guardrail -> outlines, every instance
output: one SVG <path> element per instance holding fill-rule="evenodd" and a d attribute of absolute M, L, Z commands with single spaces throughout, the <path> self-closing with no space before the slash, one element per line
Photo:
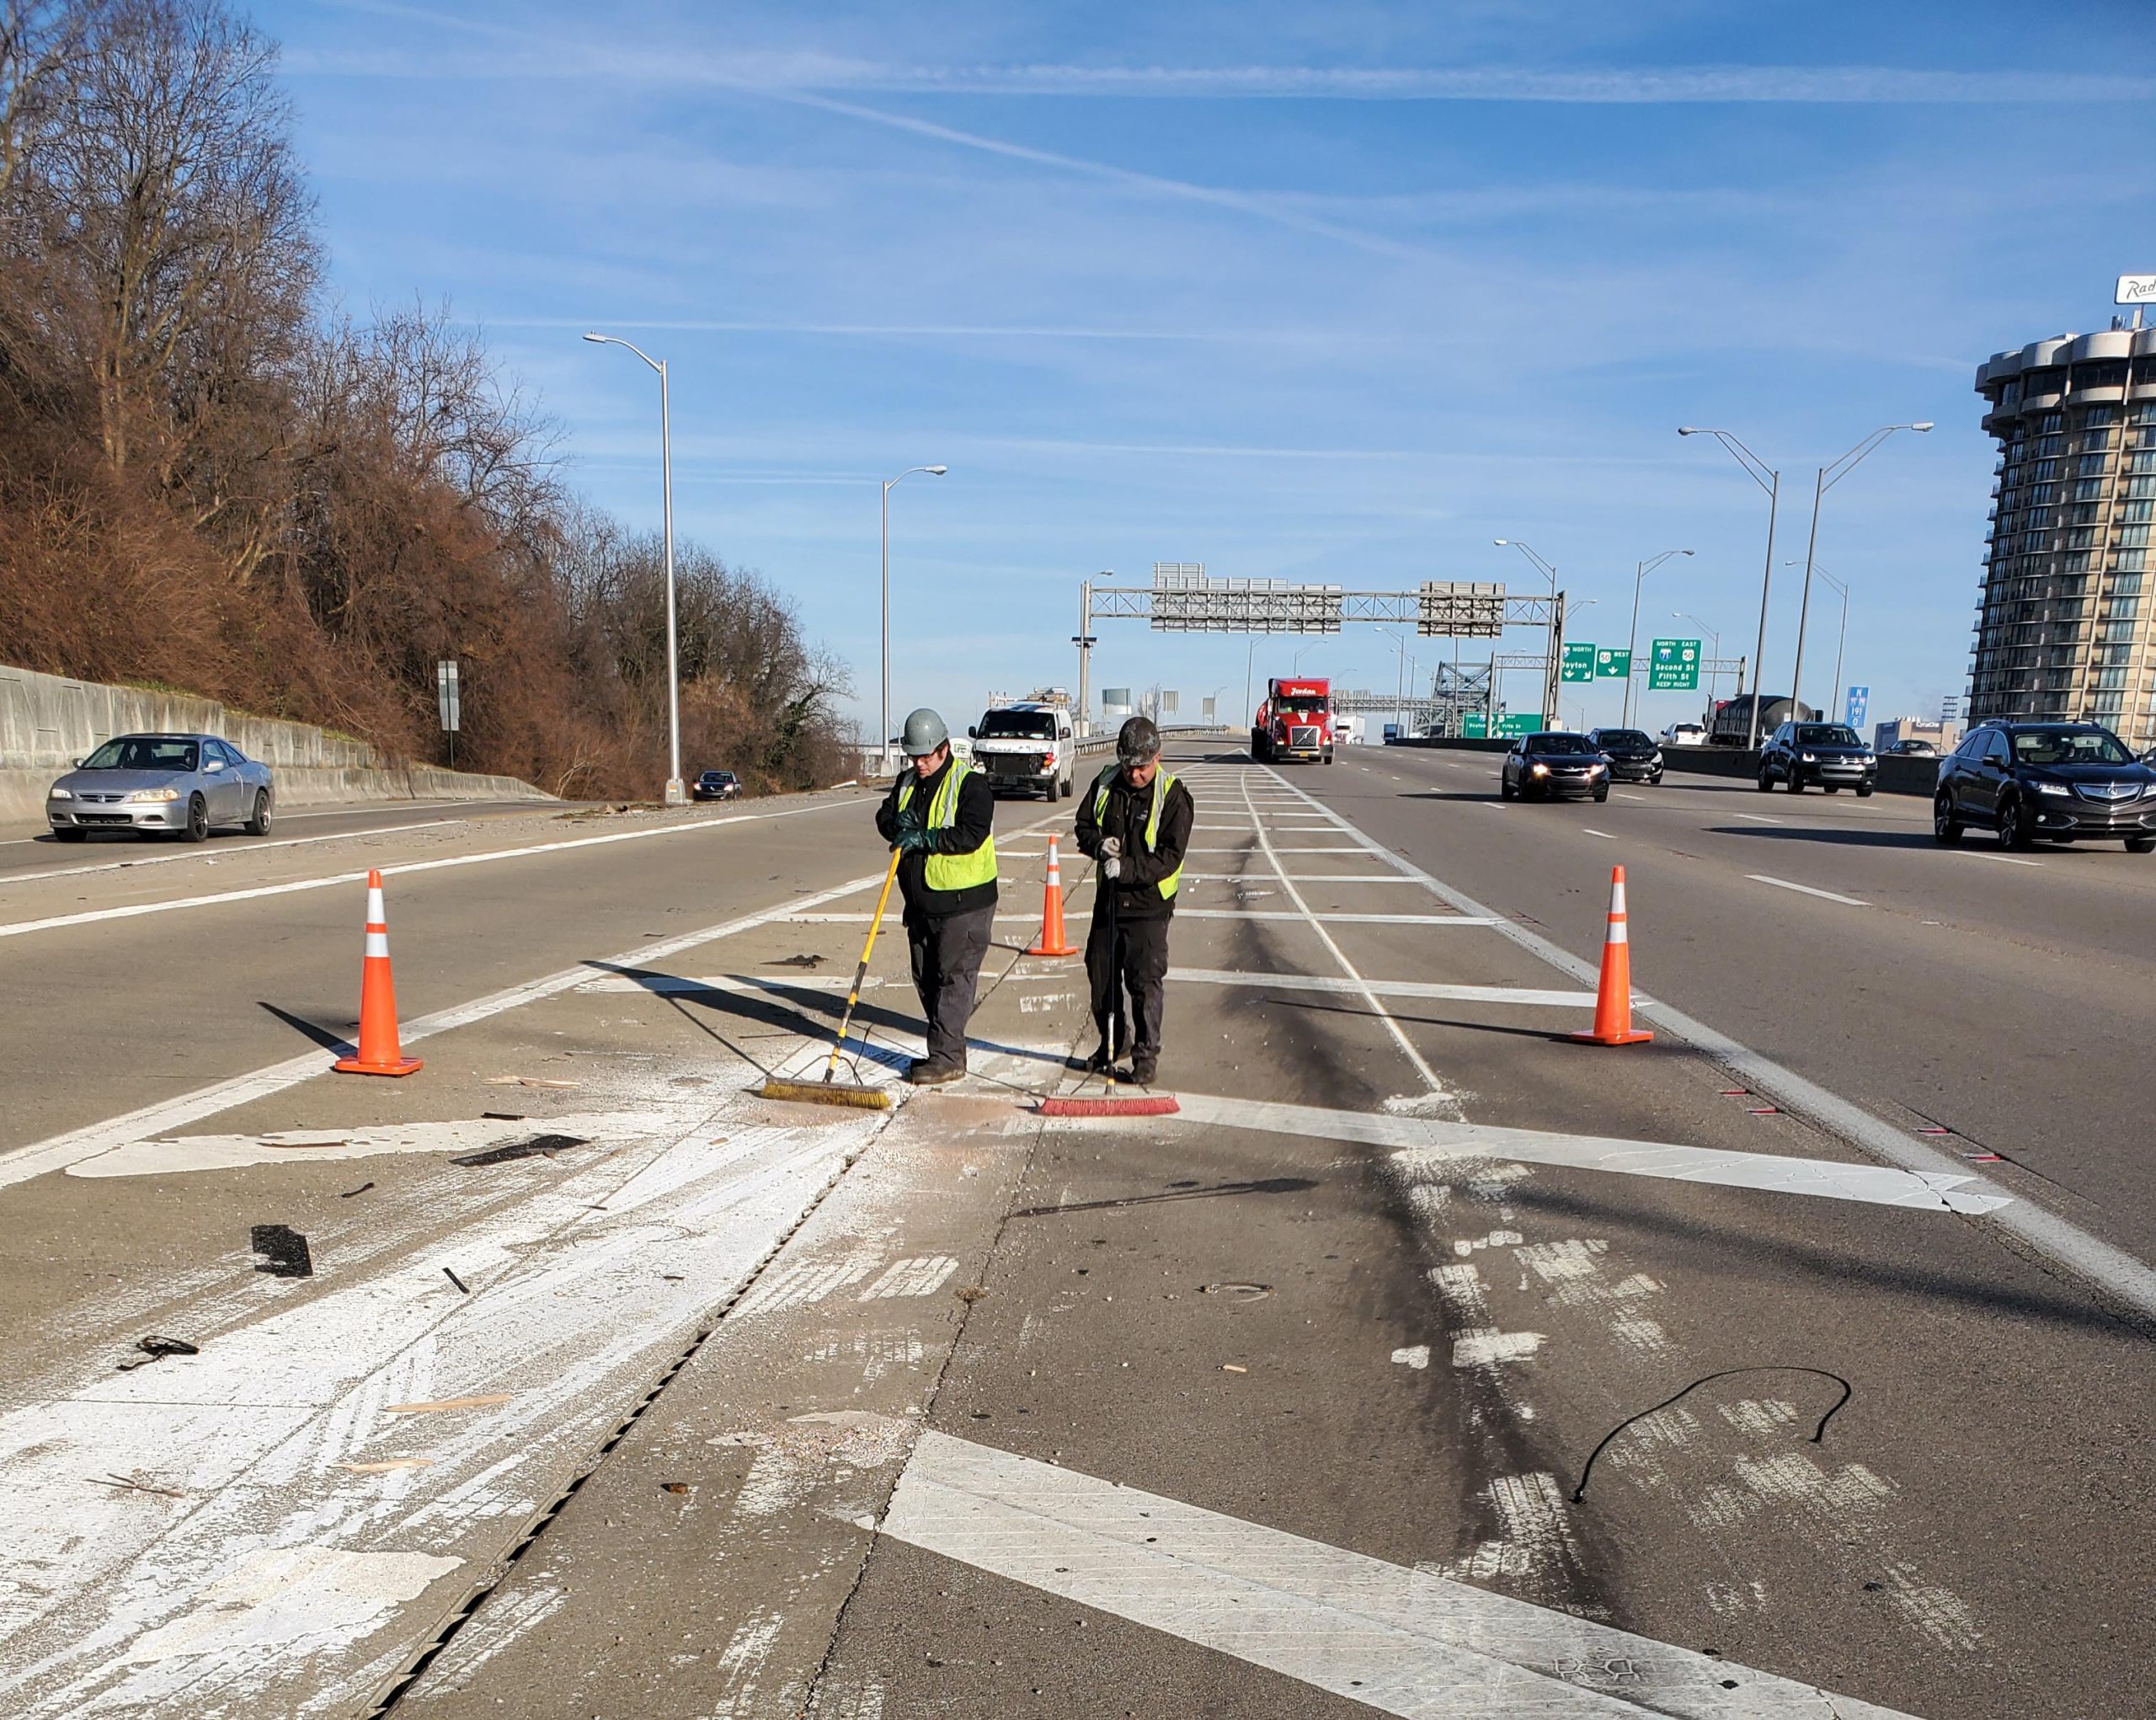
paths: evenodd
<path fill-rule="evenodd" d="M 1662 749 L 1666 771 L 1749 780 L 1757 777 L 1758 752 L 1741 748 L 1665 746 Z M 1881 755 L 1878 761 L 1877 789 L 1881 793 L 1929 799 L 1935 788 L 1940 759 Z M 1385 745 L 1440 749 L 1468 752 L 1501 753 L 1509 750 L 1511 743 L 1506 739 L 1411 737 L 1386 740 Z"/>

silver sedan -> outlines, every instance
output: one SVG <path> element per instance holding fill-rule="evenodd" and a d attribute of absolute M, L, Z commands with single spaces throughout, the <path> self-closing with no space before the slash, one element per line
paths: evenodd
<path fill-rule="evenodd" d="M 206 840 L 214 826 L 242 826 L 251 835 L 267 835 L 272 824 L 275 790 L 271 771 L 221 740 L 207 734 L 136 734 L 109 740 L 48 790 L 47 817 L 56 840 L 81 842 L 95 829 L 126 830 L 141 833 L 175 833 L 191 843 Z"/>

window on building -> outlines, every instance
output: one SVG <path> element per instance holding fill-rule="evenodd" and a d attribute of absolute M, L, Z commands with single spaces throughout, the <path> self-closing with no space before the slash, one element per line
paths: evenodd
<path fill-rule="evenodd" d="M 2053 483 L 2032 486 L 2027 492 L 2025 500 L 2030 505 L 2047 505 L 2055 503 L 2058 498 L 2058 486 Z"/>
<path fill-rule="evenodd" d="M 2083 451 L 2106 450 L 2111 446 L 2111 433 L 2107 428 L 2084 431 L 2080 440 L 2080 446 Z"/>
<path fill-rule="evenodd" d="M 2123 501 L 2118 505 L 2116 517 L 2123 522 L 2132 523 L 2149 521 L 2156 518 L 2156 500 L 2143 499 Z"/>
<path fill-rule="evenodd" d="M 2080 455 L 2075 468 L 2077 474 L 2082 476 L 2101 476 L 2110 470 L 2110 457 L 2104 453 Z"/>
<path fill-rule="evenodd" d="M 2156 425 L 2156 401 L 2139 401 L 2127 406 L 2126 414 L 2128 422 L 2137 425 Z"/>
<path fill-rule="evenodd" d="M 2053 459 L 2039 459 L 2031 463 L 2027 474 L 2032 482 L 2042 482 L 2052 480 L 2057 477 L 2057 462 Z M 2137 462 L 2146 457 L 2151 462 L 2145 467 L 2136 462 L 2132 469 L 2156 472 L 2156 452 L 2148 456 L 2135 456 L 2131 457 Z"/>
<path fill-rule="evenodd" d="M 2118 551 L 2113 558 L 2113 570 L 2121 572 L 2140 572 L 2145 570 L 2147 551 L 2139 548 Z"/>
<path fill-rule="evenodd" d="M 2139 610 L 2139 599 L 2136 596 L 2115 597 L 2107 603 L 2103 615 L 2106 622 L 2130 621 L 2137 617 Z"/>
<path fill-rule="evenodd" d="M 2095 529 L 2092 525 L 2070 528 L 2066 534 L 2066 547 L 2070 549 L 2084 549 L 2093 546 L 2095 536 Z"/>
<path fill-rule="evenodd" d="M 2076 526 L 2093 525 L 2100 522 L 2101 516 L 2101 503 L 2090 502 L 2070 505 L 2065 517 L 2067 524 Z"/>
<path fill-rule="evenodd" d="M 2063 558 L 2062 566 L 2067 570 L 2077 572 L 2087 569 L 2091 566 L 2091 551 L 2084 549 L 2069 553 Z"/>
<path fill-rule="evenodd" d="M 2129 473 L 2142 474 L 2156 474 L 2156 448 L 2129 453 L 2124 456 L 2124 467 Z M 2047 478 L 2054 475 L 2047 471 L 2038 474 Z M 2050 462 L 2037 462 L 2041 466 Z"/>
<path fill-rule="evenodd" d="M 2136 624 L 2131 621 L 2106 621 L 2099 637 L 2103 643 L 2131 643 L 2137 631 Z"/>
<path fill-rule="evenodd" d="M 2115 574 L 2110 585 L 2110 595 L 2114 596 L 2138 596 L 2143 590 L 2143 574 L 2139 573 Z"/>
<path fill-rule="evenodd" d="M 2079 365 L 2074 367 L 2073 376 L 2076 387 L 2085 388 L 2122 387 L 2127 381 L 2127 361 L 2113 360 Z"/>
<path fill-rule="evenodd" d="M 2072 497 L 2078 501 L 2101 499 L 2104 489 L 2104 481 L 2101 477 L 2078 478 L 2072 487 Z"/>
<path fill-rule="evenodd" d="M 2146 548 L 2149 540 L 2149 526 L 2145 524 L 2129 524 L 2121 527 L 2117 543 L 2121 548 Z"/>
<path fill-rule="evenodd" d="M 2156 476 L 2129 478 L 2126 482 L 2124 494 L 2130 497 L 2145 497 L 2156 498 Z"/>
<path fill-rule="evenodd" d="M 2085 429 L 2109 425 L 2115 422 L 2116 414 L 2115 407 L 2105 403 L 2089 405 L 2084 410 L 2082 421 Z"/>
<path fill-rule="evenodd" d="M 2036 392 L 2051 392 L 2057 387 L 2057 372 L 2047 372 L 2024 379 L 2026 390 Z M 2063 414 L 2054 410 L 2044 413 L 2039 420 L 2038 428 L 2042 434 L 2056 434 L 2063 429 Z"/>
<path fill-rule="evenodd" d="M 2064 451 L 2063 434 L 2051 434 L 2041 437 L 2036 444 L 2035 451 L 2041 456 L 2056 456 Z"/>

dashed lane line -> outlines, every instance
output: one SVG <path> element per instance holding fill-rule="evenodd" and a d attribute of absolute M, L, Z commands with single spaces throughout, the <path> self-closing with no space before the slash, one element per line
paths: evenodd
<path fill-rule="evenodd" d="M 386 878 L 481 865 L 591 847 L 699 832 L 836 809 L 859 809 L 857 800 L 832 800 L 812 805 L 670 825 L 399 864 L 380 868 Z M 90 911 L 24 921 L 0 923 L 0 938 L 293 894 L 366 881 L 368 873 L 364 869 L 223 892 Z"/>
<path fill-rule="evenodd" d="M 1614 836 L 1606 832 L 1589 827 L 1581 827 L 1582 832 L 1588 836 L 1605 840 L 1617 840 Z"/>
<path fill-rule="evenodd" d="M 1852 907 L 1868 908 L 1873 905 L 1865 901 L 1833 892 L 1764 874 L 1746 874 L 1750 880 Z"/>
<path fill-rule="evenodd" d="M 1428 1720 L 1524 1720 L 1524 1717 L 1677 1717 L 1687 1720 L 1904 1720 L 1892 1711 L 1534 1604 L 1026 1457 L 928 1430 L 920 1436 L 881 1522 L 860 1520 L 884 1536 L 1271 1670 L 1378 1712 Z"/>
<path fill-rule="evenodd" d="M 1663 1001 L 1646 1006 L 1646 1012 L 1675 1038 L 1697 1047 L 1784 1109 L 1805 1117 L 1882 1161 L 1919 1174 L 1961 1175 L 1956 1162 L 1868 1111 Z M 2156 1328 L 2156 1269 L 2031 1201 L 2017 1199 L 1990 1214 L 1983 1221 L 1996 1225 L 2089 1285 L 2101 1301 L 2145 1328 Z M 1336 814 L 1336 825 L 1463 916 L 1482 916 L 1505 937 L 1581 984 L 1598 983 L 1597 964 L 1566 951 L 1525 925 L 1493 915 L 1480 900 L 1405 860 Z M 2005 1195 L 2006 1190 L 1977 1178 L 1968 1185 L 1972 1191 Z"/>
<path fill-rule="evenodd" d="M 19 884 L 104 873 L 186 861 L 244 857 L 273 849 L 357 840 L 421 830 L 446 830 L 466 823 L 462 818 L 430 820 L 315 836 L 258 841 L 213 854 L 200 849 L 90 865 L 0 875 L 0 889 Z"/>
<path fill-rule="evenodd" d="M 1733 815 L 1737 818 L 1747 821 L 1769 825 L 1781 826 L 1787 821 L 1764 815 L 1738 812 Z"/>

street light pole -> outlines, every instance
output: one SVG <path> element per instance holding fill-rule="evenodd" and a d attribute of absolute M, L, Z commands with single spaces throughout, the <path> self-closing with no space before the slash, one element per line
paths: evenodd
<path fill-rule="evenodd" d="M 1769 516 L 1764 567 L 1757 644 L 1753 661 L 1755 666 L 1754 689 L 1748 724 L 1748 750 L 1757 750 L 1762 718 L 1760 686 L 1764 680 L 1763 665 L 1779 499 L 1779 470 L 1768 467 L 1736 436 L 1724 430 L 1686 426 L 1678 428 L 1680 437 L 1705 433 L 1715 436 L 1769 496 Z"/>
<path fill-rule="evenodd" d="M 1801 682 L 1805 644 L 1805 630 L 1821 505 L 1826 489 L 1830 489 L 1896 431 L 1905 430 L 1924 434 L 1934 427 L 1929 421 L 1903 425 L 1892 425 L 1876 430 L 1835 462 L 1818 468 L 1806 560 L 1806 574 L 1801 606 L 1796 651 L 1790 695 L 1793 718 L 1801 721 Z"/>
<path fill-rule="evenodd" d="M 654 361 L 630 341 L 590 331 L 583 338 L 590 343 L 622 345 L 648 365 L 659 376 L 661 398 L 663 538 L 670 739 L 670 772 L 663 795 L 667 805 L 682 805 L 686 799 L 680 761 L 678 646 L 670 465 L 670 408 L 668 366 L 664 361 Z"/>
<path fill-rule="evenodd" d="M 882 724 L 879 739 L 879 756 L 884 767 L 890 767 L 890 614 L 889 569 L 889 499 L 891 489 L 905 477 L 917 472 L 941 477 L 948 470 L 944 465 L 911 467 L 882 483 L 882 612 L 881 652 Z"/>
<path fill-rule="evenodd" d="M 1390 628 L 1379 628 L 1378 631 L 1395 638 L 1399 657 L 1396 697 L 1396 734 L 1404 740 L 1406 734 L 1404 708 L 1406 675 L 1405 636 Z"/>
<path fill-rule="evenodd" d="M 1814 572 L 1839 595 L 1841 603 L 1835 670 L 1831 697 L 1839 695 L 1842 689 L 1842 670 L 1845 644 L 1849 595 L 1849 586 L 1837 579 L 1822 566 L 1815 566 Z M 1784 565 L 1795 565 L 1794 560 Z"/>
<path fill-rule="evenodd" d="M 1678 555 L 1691 557 L 1694 553 L 1688 548 L 1663 552 L 1649 560 L 1636 564 L 1635 596 L 1628 636 L 1627 660 L 1623 703 L 1622 726 L 1630 728 L 1634 660 L 1636 646 L 1636 628 L 1641 584 L 1646 573 L 1653 570 L 1668 559 Z"/>
<path fill-rule="evenodd" d="M 1513 547 L 1520 550 L 1537 569 L 1545 574 L 1550 583 L 1550 619 L 1544 682 L 1544 703 L 1545 718 L 1555 717 L 1559 694 L 1558 665 L 1561 624 L 1558 615 L 1557 569 L 1521 541 L 1497 538 L 1492 540 L 1495 547 Z"/>

